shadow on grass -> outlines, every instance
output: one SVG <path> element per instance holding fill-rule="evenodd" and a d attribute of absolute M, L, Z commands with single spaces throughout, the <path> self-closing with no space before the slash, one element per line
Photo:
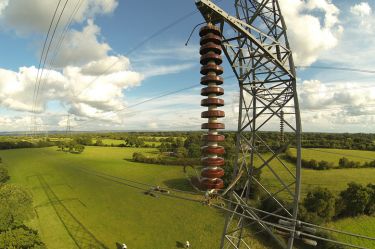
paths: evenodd
<path fill-rule="evenodd" d="M 176 241 L 176 247 L 179 248 L 185 248 L 184 243 L 180 242 L 181 241 Z"/>
<path fill-rule="evenodd" d="M 185 178 L 178 178 L 174 179 L 171 179 L 163 181 L 163 185 L 164 184 L 169 188 L 185 191 L 195 191 L 193 187 L 191 185 L 189 181 Z"/>
<path fill-rule="evenodd" d="M 122 244 L 118 242 L 116 242 L 116 249 L 122 249 Z"/>
<path fill-rule="evenodd" d="M 47 197 L 48 201 L 52 206 L 57 216 L 60 220 L 65 228 L 67 232 L 74 242 L 78 248 L 92 248 L 109 249 L 105 245 L 94 236 L 72 213 L 57 196 L 50 186 L 46 181 L 42 175 L 37 176 L 41 186 L 45 193 Z"/>

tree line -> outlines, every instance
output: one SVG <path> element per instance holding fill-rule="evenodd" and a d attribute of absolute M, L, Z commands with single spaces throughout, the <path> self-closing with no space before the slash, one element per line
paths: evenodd
<path fill-rule="evenodd" d="M 309 169 L 320 170 L 327 170 L 337 168 L 339 169 L 344 168 L 371 168 L 375 167 L 375 160 L 368 162 L 364 162 L 362 165 L 361 163 L 356 161 L 352 161 L 345 157 L 341 157 L 338 162 L 336 166 L 333 162 L 329 162 L 324 160 L 317 161 L 319 160 L 312 159 L 308 160 L 304 159 L 301 159 L 301 167 Z M 284 158 L 292 163 L 296 163 L 297 159 L 297 158 L 294 154 L 290 149 L 285 150 Z"/>
<path fill-rule="evenodd" d="M 27 190 L 17 185 L 6 183 L 10 178 L 7 168 L 1 164 L 1 157 L 0 159 L 0 248 L 15 248 L 46 249 L 45 245 L 42 241 L 37 231 L 36 231 L 24 224 L 34 217 L 33 204 L 32 196 L 30 194 Z"/>

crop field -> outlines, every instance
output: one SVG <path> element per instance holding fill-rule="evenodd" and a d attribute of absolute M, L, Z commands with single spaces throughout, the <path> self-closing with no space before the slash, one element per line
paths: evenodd
<path fill-rule="evenodd" d="M 309 160 L 314 159 L 318 161 L 324 160 L 330 162 L 334 163 L 335 166 L 338 166 L 339 159 L 343 157 L 347 158 L 351 161 L 360 162 L 361 164 L 375 160 L 375 151 L 350 150 L 340 149 L 315 148 L 306 148 L 302 150 L 302 159 Z M 295 155 L 295 149 L 291 148 L 291 150 Z"/>

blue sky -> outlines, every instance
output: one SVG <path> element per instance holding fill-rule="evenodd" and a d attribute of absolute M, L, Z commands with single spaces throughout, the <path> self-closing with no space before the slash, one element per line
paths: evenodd
<path fill-rule="evenodd" d="M 84 0 L 65 38 L 50 72 L 45 70 L 37 106 L 39 129 L 60 130 L 66 123 L 66 116 L 69 112 L 73 129 L 82 130 L 194 130 L 199 129 L 201 109 L 200 105 L 199 86 L 173 95 L 128 108 L 137 103 L 162 94 L 194 85 L 199 83 L 198 33 L 194 33 L 188 47 L 184 44 L 194 26 L 203 21 L 199 13 L 194 14 L 165 31 L 129 54 L 127 53 L 157 31 L 196 9 L 193 1 L 160 1 L 156 3 L 144 0 Z M 375 46 L 374 3 L 369 1 L 280 0 L 297 65 L 327 66 L 369 69 L 374 68 L 375 60 L 372 56 Z M 0 0 L 0 38 L 2 42 L 0 66 L 0 131 L 30 130 L 33 93 L 41 48 L 49 23 L 58 0 L 30 0 L 26 3 L 21 0 Z M 375 132 L 375 95 L 374 74 L 315 69 L 298 69 L 298 88 L 302 112 L 304 131 L 341 132 Z M 238 90 L 235 80 L 231 78 L 224 83 L 227 116 L 224 121 L 229 129 L 234 129 L 236 125 Z M 60 26 L 64 25 L 78 0 L 70 0 Z M 92 82 L 107 66 L 118 61 L 112 70 Z M 232 10 L 232 1 L 223 1 L 217 4 L 225 10 Z M 226 64 L 225 77 L 233 76 L 231 71 Z M 58 28 L 56 38 L 60 35 Z"/>

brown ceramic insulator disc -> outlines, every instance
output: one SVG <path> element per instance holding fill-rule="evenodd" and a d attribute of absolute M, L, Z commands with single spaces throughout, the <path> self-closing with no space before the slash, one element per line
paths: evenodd
<path fill-rule="evenodd" d="M 201 159 L 201 162 L 203 166 L 217 167 L 222 166 L 223 166 L 225 162 L 223 158 L 219 157 L 213 158 L 207 157 L 205 157 Z"/>
<path fill-rule="evenodd" d="M 201 188 L 206 189 L 222 189 L 224 187 L 224 183 L 222 179 L 219 178 L 213 179 L 206 178 L 201 180 Z"/>
<path fill-rule="evenodd" d="M 225 125 L 222 123 L 204 123 L 201 125 L 201 129 L 225 129 Z"/>
<path fill-rule="evenodd" d="M 201 89 L 201 95 L 204 96 L 209 96 L 207 95 L 214 94 L 219 95 L 219 96 L 224 94 L 224 89 L 220 87 L 206 87 Z"/>
<path fill-rule="evenodd" d="M 212 33 L 216 35 L 221 35 L 221 31 L 220 31 L 219 27 L 216 26 L 212 24 L 208 24 L 208 25 L 202 27 L 199 32 L 199 36 L 201 36 L 201 37 L 206 35 L 210 33 Z"/>
<path fill-rule="evenodd" d="M 201 106 L 203 106 L 207 107 L 212 105 L 219 106 L 224 106 L 224 101 L 223 99 L 215 98 L 205 98 L 207 99 L 202 99 L 201 102 Z"/>
<path fill-rule="evenodd" d="M 205 146 L 201 147 L 201 149 L 202 153 L 209 154 L 225 154 L 225 150 L 224 147 L 220 146 Z"/>
<path fill-rule="evenodd" d="M 203 45 L 207 43 L 211 42 L 218 45 L 221 45 L 221 40 L 222 40 L 221 36 L 210 33 L 200 38 L 200 45 Z"/>
<path fill-rule="evenodd" d="M 215 169 L 211 169 L 207 168 L 201 171 L 201 176 L 207 178 L 221 178 L 224 174 L 224 170 L 220 168 Z"/>
<path fill-rule="evenodd" d="M 225 112 L 220 110 L 210 110 L 206 111 L 203 111 L 201 114 L 201 118 L 220 118 L 225 117 Z"/>
<path fill-rule="evenodd" d="M 200 57 L 200 61 L 201 65 L 205 65 L 208 64 L 209 61 L 213 61 L 218 65 L 220 65 L 222 63 L 222 59 L 221 55 L 220 55 L 213 53 L 209 53 L 205 54 Z"/>
<path fill-rule="evenodd" d="M 221 46 L 211 42 L 205 44 L 200 47 L 200 53 L 201 55 L 211 52 L 213 52 L 217 54 L 221 54 L 222 50 Z"/>
<path fill-rule="evenodd" d="M 208 85 L 210 83 L 217 83 L 215 84 L 219 85 L 223 84 L 223 78 L 221 76 L 211 75 L 208 75 L 201 77 L 201 81 L 200 81 L 202 85 Z"/>
<path fill-rule="evenodd" d="M 203 134 L 203 139 L 207 142 L 223 142 L 225 140 L 225 136 L 223 135 L 218 135 L 220 134 L 215 135 L 211 134 L 205 134 L 204 136 Z"/>
<path fill-rule="evenodd" d="M 215 75 L 221 75 L 223 72 L 223 67 L 218 65 L 212 64 L 206 64 L 208 65 L 203 65 L 201 68 L 200 73 L 204 75 L 206 75 L 210 72 L 213 72 L 217 74 Z"/>

